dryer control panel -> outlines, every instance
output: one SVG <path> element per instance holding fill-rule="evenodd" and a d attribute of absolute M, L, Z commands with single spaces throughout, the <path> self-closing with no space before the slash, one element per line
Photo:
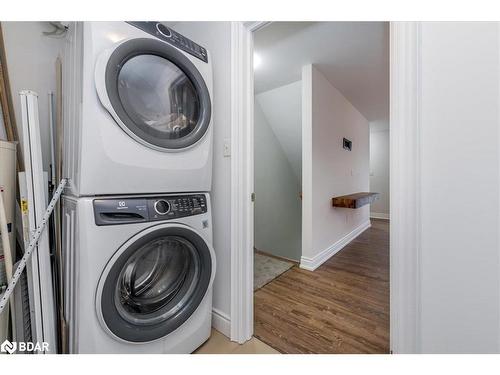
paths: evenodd
<path fill-rule="evenodd" d="M 135 22 L 128 22 L 129 24 L 142 30 L 184 51 L 207 63 L 208 61 L 208 55 L 206 49 L 172 29 L 159 22 L 140 21 L 142 22 L 133 21 Z"/>
<path fill-rule="evenodd" d="M 97 226 L 108 225 L 115 225 L 167 220 L 202 214 L 207 212 L 207 203 L 206 196 L 202 194 L 192 194 L 194 195 L 159 196 L 140 198 L 110 198 L 96 199 L 93 201 L 95 222 Z"/>

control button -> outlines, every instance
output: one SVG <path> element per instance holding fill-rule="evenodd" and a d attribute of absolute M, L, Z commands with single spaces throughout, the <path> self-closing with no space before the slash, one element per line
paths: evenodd
<path fill-rule="evenodd" d="M 157 29 L 160 34 L 164 36 L 170 38 L 172 34 L 170 30 L 164 25 L 160 23 L 157 23 L 156 26 Z"/>
<path fill-rule="evenodd" d="M 166 215 L 170 210 L 170 203 L 165 200 L 159 200 L 155 202 L 154 207 L 155 210 L 157 214 L 162 215 Z"/>

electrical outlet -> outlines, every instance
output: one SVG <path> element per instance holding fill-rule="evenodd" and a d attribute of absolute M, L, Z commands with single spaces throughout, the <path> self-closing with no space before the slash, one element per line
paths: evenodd
<path fill-rule="evenodd" d="M 230 139 L 226 138 L 225 140 L 224 138 L 223 149 L 223 156 L 226 157 L 230 157 L 231 155 L 231 146 Z"/>

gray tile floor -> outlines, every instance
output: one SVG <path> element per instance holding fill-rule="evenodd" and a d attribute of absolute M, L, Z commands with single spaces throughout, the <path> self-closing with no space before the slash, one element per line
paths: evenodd
<path fill-rule="evenodd" d="M 271 347 L 254 337 L 245 343 L 241 345 L 235 342 L 230 341 L 227 337 L 214 329 L 212 329 L 212 334 L 209 340 L 200 347 L 194 354 L 281 354 Z"/>
<path fill-rule="evenodd" d="M 293 262 L 279 259 L 266 255 L 261 252 L 254 252 L 254 291 L 262 287 L 292 267 L 294 264 Z"/>

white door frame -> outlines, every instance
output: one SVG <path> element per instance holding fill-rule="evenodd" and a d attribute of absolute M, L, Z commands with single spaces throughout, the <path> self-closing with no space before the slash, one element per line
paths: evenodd
<path fill-rule="evenodd" d="M 254 191 L 253 134 L 254 101 L 253 72 L 253 32 L 265 26 L 269 22 L 232 22 L 231 27 L 231 145 L 232 149 L 231 172 L 231 307 L 231 340 L 242 344 L 253 336 L 253 254 L 254 232 L 252 195 Z"/>
<path fill-rule="evenodd" d="M 390 276 L 391 280 L 390 313 L 391 330 L 390 343 L 391 351 L 395 353 L 419 353 L 419 323 L 420 319 L 419 280 L 420 253 L 419 248 L 420 219 L 419 206 L 420 198 L 418 185 L 420 169 L 419 153 L 420 115 L 420 23 L 410 22 L 391 23 L 390 32 L 391 125 L 390 154 L 391 193 Z M 253 32 L 267 25 L 267 22 L 231 22 L 231 143 L 232 147 L 231 180 L 231 340 L 242 343 L 250 339 L 253 334 L 253 203 L 251 197 L 254 189 L 253 142 L 253 123 L 254 101 L 253 74 Z"/>
<path fill-rule="evenodd" d="M 390 334 L 391 350 L 395 353 L 420 353 L 420 228 L 420 151 L 421 87 L 421 22 L 392 22 L 390 28 L 390 159 L 390 215 L 391 219 L 390 240 Z"/>

